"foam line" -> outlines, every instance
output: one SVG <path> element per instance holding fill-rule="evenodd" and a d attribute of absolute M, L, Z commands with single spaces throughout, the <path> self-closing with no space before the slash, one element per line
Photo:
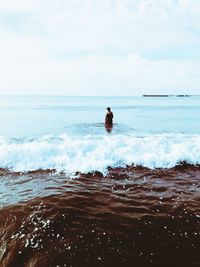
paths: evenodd
<path fill-rule="evenodd" d="M 23 172 L 32 171 L 40 169 L 55 169 L 59 172 L 63 171 L 69 173 L 73 173 L 77 171 L 83 172 L 98 171 L 105 172 L 108 166 L 115 167 L 129 165 L 133 164 L 151 168 L 170 168 L 175 166 L 180 162 L 185 161 L 191 164 L 200 164 L 200 135 L 170 134 L 159 134 L 139 136 L 133 135 L 85 136 L 81 137 L 74 137 L 67 135 L 62 135 L 58 137 L 49 136 L 45 136 L 35 139 L 23 140 L 25 139 L 18 140 L 8 139 L 4 137 L 0 137 L 0 168 L 6 168 L 10 170 Z"/>

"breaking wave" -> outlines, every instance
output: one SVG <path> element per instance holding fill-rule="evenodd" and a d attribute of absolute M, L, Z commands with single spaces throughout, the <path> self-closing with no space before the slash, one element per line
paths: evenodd
<path fill-rule="evenodd" d="M 189 135 L 178 133 L 172 133 L 170 134 L 150 134 L 141 136 L 136 134 L 124 135 L 89 135 L 80 137 L 74 137 L 66 134 L 58 136 L 45 136 L 29 139 L 14 139 L 3 137 L 0 138 L 0 168 L 8 169 L 12 171 L 21 172 L 40 170 L 54 169 L 58 172 L 74 173 L 79 172 L 85 173 L 93 171 L 98 171 L 105 173 L 108 167 L 124 167 L 127 165 L 142 166 L 150 168 L 171 168 L 183 162 L 195 165 L 200 164 L 200 135 L 197 134 Z"/>

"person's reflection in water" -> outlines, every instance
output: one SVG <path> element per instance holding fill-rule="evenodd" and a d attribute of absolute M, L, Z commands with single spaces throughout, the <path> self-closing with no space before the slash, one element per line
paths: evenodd
<path fill-rule="evenodd" d="M 112 131 L 113 125 L 113 119 L 114 115 L 113 117 L 113 112 L 112 112 L 110 107 L 107 107 L 107 112 L 105 118 L 105 128 L 108 133 L 110 133 Z"/>

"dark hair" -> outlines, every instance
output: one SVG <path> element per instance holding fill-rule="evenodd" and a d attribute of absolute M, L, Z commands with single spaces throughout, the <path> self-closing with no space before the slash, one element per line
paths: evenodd
<path fill-rule="evenodd" d="M 106 110 L 111 111 L 111 108 L 109 107 L 106 108 L 108 109 Z"/>

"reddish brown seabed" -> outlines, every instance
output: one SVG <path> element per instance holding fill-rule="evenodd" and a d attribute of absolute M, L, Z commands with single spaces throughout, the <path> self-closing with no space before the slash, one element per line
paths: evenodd
<path fill-rule="evenodd" d="M 76 179 L 70 179 L 64 174 L 57 175 L 47 171 L 27 173 L 27 179 L 60 179 L 54 189 L 55 194 L 47 196 L 41 196 L 1 208 L 0 213 L 0 267 L 25 267 L 88 266 L 191 266 L 200 266 L 200 168 L 187 165 L 170 169 L 158 169 L 152 170 L 140 167 L 133 167 L 110 169 L 105 178 L 99 173 L 82 174 Z M 17 178 L 20 174 L 11 174 L 2 169 L 0 178 L 11 175 Z"/>

